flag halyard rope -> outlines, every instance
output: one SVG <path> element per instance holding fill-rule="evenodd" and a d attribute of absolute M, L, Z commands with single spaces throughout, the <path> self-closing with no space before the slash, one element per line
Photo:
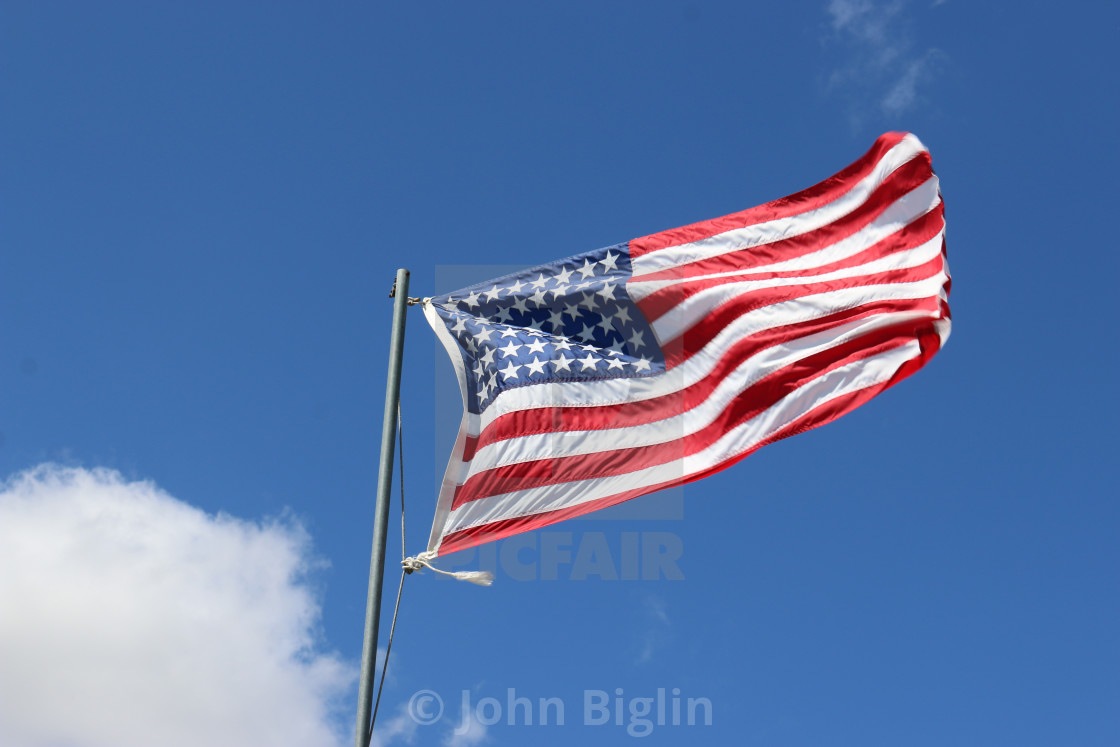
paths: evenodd
<path fill-rule="evenodd" d="M 369 737 L 366 741 L 371 741 L 372 733 L 376 719 L 389 662 L 389 657 L 393 641 L 406 572 L 402 571 L 395 603 L 389 638 L 387 642 L 385 659 L 383 665 L 369 728 Z M 402 565 L 405 559 L 405 541 L 406 537 L 405 526 L 404 472 L 403 455 L 403 429 L 400 404 L 398 399 L 397 409 L 398 453 L 400 478 L 399 482 L 401 503 L 401 545 Z"/>

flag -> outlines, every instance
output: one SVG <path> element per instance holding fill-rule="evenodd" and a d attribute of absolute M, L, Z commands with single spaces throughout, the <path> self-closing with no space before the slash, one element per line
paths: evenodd
<path fill-rule="evenodd" d="M 942 199 L 927 149 L 910 133 L 887 133 L 857 162 L 816 186 L 764 205 L 549 263 L 422 302 L 425 315 L 452 359 L 465 407 L 462 422 L 442 484 L 426 559 L 577 516 L 725 469 L 763 445 L 830 422 L 922 367 L 945 343 L 950 329 Z"/>

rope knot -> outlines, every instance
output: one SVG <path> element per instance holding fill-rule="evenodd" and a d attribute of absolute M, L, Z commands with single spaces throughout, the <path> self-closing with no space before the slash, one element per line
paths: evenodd
<path fill-rule="evenodd" d="M 493 576 L 490 572 L 482 571 L 461 571 L 451 572 L 440 569 L 434 566 L 429 562 L 435 558 L 436 554 L 430 551 L 425 551 L 416 556 L 404 558 L 401 563 L 403 570 L 406 575 L 425 568 L 437 573 L 482 586 L 489 586 L 493 580 Z"/>

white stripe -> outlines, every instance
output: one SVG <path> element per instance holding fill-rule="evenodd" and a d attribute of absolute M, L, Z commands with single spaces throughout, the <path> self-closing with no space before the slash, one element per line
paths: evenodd
<path fill-rule="evenodd" d="M 601 429 L 555 432 L 522 436 L 489 444 L 478 450 L 471 461 L 468 479 L 491 469 L 526 462 L 655 445 L 686 437 L 710 425 L 732 401 L 760 380 L 803 359 L 877 330 L 932 316 L 929 312 L 908 311 L 863 318 L 808 336 L 797 338 L 761 351 L 743 362 L 724 378 L 704 401 L 687 411 L 655 421 L 614 430 L 607 426 Z"/>
<path fill-rule="evenodd" d="M 648 253 L 633 259 L 632 270 L 635 278 L 689 264 L 693 262 L 807 233 L 829 224 L 858 208 L 887 176 L 926 149 L 913 134 L 908 134 L 882 157 L 870 173 L 840 197 L 818 208 L 795 215 L 754 224 L 701 240 Z"/>
<path fill-rule="evenodd" d="M 772 435 L 782 427 L 834 399 L 887 381 L 907 361 L 921 354 L 918 341 L 912 341 L 879 355 L 844 366 L 812 380 L 759 415 L 730 431 L 715 443 L 698 453 L 672 462 L 621 475 L 564 483 L 508 493 L 470 502 L 450 513 L 443 535 L 502 520 L 526 516 L 579 505 L 621 493 L 654 486 L 706 470 L 739 455 Z"/>
<path fill-rule="evenodd" d="M 427 550 L 437 552 L 444 533 L 442 529 L 447 520 L 454 496 L 455 486 L 465 477 L 470 465 L 463 462 L 466 438 L 475 419 L 467 409 L 467 375 L 458 343 L 450 333 L 431 302 L 426 300 L 422 304 L 422 309 L 427 320 L 448 354 L 455 370 L 463 402 L 463 416 L 453 450 L 446 469 L 437 500 L 436 509 Z"/>

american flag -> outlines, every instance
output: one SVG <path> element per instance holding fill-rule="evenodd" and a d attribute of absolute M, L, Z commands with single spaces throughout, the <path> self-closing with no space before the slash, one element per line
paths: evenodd
<path fill-rule="evenodd" d="M 922 367 L 945 343 L 950 329 L 942 199 L 926 148 L 912 134 L 888 132 L 857 162 L 815 187 L 764 205 L 539 266 L 423 302 L 424 313 L 453 361 L 464 404 L 463 420 L 440 491 L 427 557 L 434 557 L 570 518 L 722 470 L 763 445 L 832 421 Z"/>

